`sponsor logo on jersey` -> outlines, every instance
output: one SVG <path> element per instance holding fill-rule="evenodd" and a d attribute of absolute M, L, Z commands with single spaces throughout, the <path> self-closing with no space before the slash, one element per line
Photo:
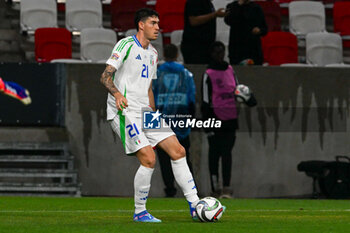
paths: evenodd
<path fill-rule="evenodd" d="M 119 55 L 117 53 L 113 53 L 111 57 L 111 59 L 118 60 L 119 59 Z"/>
<path fill-rule="evenodd" d="M 136 58 L 136 60 L 142 60 L 140 54 L 138 54 Z"/>

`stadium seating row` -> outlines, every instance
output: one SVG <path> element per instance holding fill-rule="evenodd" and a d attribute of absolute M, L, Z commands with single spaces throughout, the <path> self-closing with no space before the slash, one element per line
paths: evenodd
<path fill-rule="evenodd" d="M 57 5 L 55 0 L 27 0 L 21 2 L 20 9 L 20 21 L 21 31 L 30 33 L 34 31 L 39 28 L 52 27 L 58 27 L 57 22 Z M 66 0 L 66 28 L 72 32 L 76 31 L 80 31 L 85 28 L 102 28 L 102 5 L 100 0 Z"/>
<path fill-rule="evenodd" d="M 35 31 L 35 58 L 37 62 L 83 62 L 102 62 L 104 63 L 109 56 L 117 40 L 115 32 L 111 29 L 95 28 L 86 28 L 81 31 L 80 42 L 80 60 L 76 60 L 72 59 L 72 43 L 71 34 L 66 28 L 40 28 Z"/>
<path fill-rule="evenodd" d="M 300 38 L 311 32 L 325 32 L 325 10 L 324 6 L 321 2 L 311 1 L 294 1 L 289 4 L 290 31 Z M 78 32 L 86 28 L 102 28 L 102 7 L 101 0 L 64 0 L 66 5 L 66 28 L 71 32 Z M 56 0 L 27 0 L 21 2 L 21 27 L 22 31 L 33 31 L 38 28 L 47 27 L 57 27 L 57 7 Z M 157 0 L 155 6 L 156 10 L 160 13 L 162 31 L 165 36 L 171 36 L 171 42 L 180 47 L 180 43 L 182 35 L 183 21 L 183 11 L 186 0 Z M 134 27 L 133 17 L 135 10 L 148 5 L 147 0 L 113 0 L 111 2 L 112 24 L 113 29 L 119 32 L 124 32 Z M 350 23 L 350 2 L 335 2 L 333 10 L 334 26 L 334 30 L 342 35 L 344 39 L 348 39 L 350 34 L 350 29 L 348 26 Z M 281 18 L 279 6 L 275 1 L 257 1 L 262 7 L 265 13 L 266 20 L 269 26 L 269 31 L 281 31 Z M 223 20 L 219 19 L 218 24 L 217 40 L 221 41 L 228 46 L 229 32 L 228 34 L 229 27 L 223 23 Z M 225 7 L 232 0 L 214 0 L 213 2 L 216 8 Z M 266 58 L 265 59 L 268 63 L 272 65 L 285 63 L 282 60 L 278 62 L 273 62 Z M 157 41 L 154 46 L 160 51 L 162 51 L 162 44 Z M 344 41 L 343 47 L 350 47 L 350 41 Z M 95 59 L 85 59 L 81 53 L 81 59 L 86 60 L 99 61 Z M 296 59 L 291 59 L 294 64 Z M 40 59 L 39 60 L 44 61 L 47 59 Z M 262 41 L 269 41 L 265 39 Z M 161 59 L 161 52 L 159 54 Z"/>
<path fill-rule="evenodd" d="M 344 66 L 343 61 L 343 49 L 341 36 L 335 33 L 321 32 L 315 32 L 306 34 L 306 66 L 330 66 L 339 65 Z M 304 64 L 298 63 L 298 41 L 297 36 L 289 32 L 276 31 L 272 31 L 262 38 L 262 46 L 264 57 L 264 61 L 265 65 L 285 65 L 285 64 L 302 66 Z M 218 34 L 217 35 L 216 39 L 224 43 L 226 47 L 226 59 L 228 62 L 228 44 L 229 32 L 225 31 Z M 178 30 L 171 33 L 171 43 L 175 44 L 179 49 L 180 46 L 183 30 Z M 181 58 L 178 60 L 182 61 Z"/>
<path fill-rule="evenodd" d="M 72 43 L 71 34 L 67 29 L 61 28 L 40 28 L 35 31 L 35 57 L 37 62 L 68 62 L 72 63 L 83 62 L 89 62 L 104 63 L 109 56 L 117 40 L 115 32 L 111 29 L 95 28 L 86 28 L 81 31 L 80 40 L 80 60 L 72 59 Z M 163 51 L 163 40 L 161 32 L 156 40 L 151 43 L 158 51 Z M 124 36 L 131 36 L 137 33 L 136 29 L 129 29 Z M 159 60 L 163 60 L 163 54 L 159 52 Z"/>
<path fill-rule="evenodd" d="M 289 4 L 289 29 L 291 32 L 299 37 L 304 37 L 307 33 L 314 32 L 322 32 L 326 31 L 326 20 L 325 7 L 321 2 L 311 1 L 294 1 Z M 339 33 L 343 36 L 343 39 L 347 39 L 350 34 L 350 12 L 350 2 L 344 2 L 335 2 L 333 9 L 333 20 L 334 32 Z M 281 31 L 281 13 L 279 4 L 271 1 L 255 1 L 262 7 L 268 27 L 269 31 Z M 222 19 L 217 19 L 217 27 L 218 33 L 229 29 Z M 214 3 L 219 1 L 223 5 L 217 4 L 217 7 L 224 7 L 224 0 L 215 0 Z M 346 42 L 343 46 L 350 47 L 350 42 Z"/>
<path fill-rule="evenodd" d="M 68 30 L 61 28 L 42 28 L 36 30 L 35 37 L 35 44 L 36 60 L 39 62 L 48 62 L 53 60 L 55 62 L 80 62 L 77 60 L 65 60 L 71 58 L 71 36 Z M 319 66 L 324 66 L 343 65 L 342 47 L 341 38 L 337 33 L 317 32 L 315 33 L 308 33 L 306 36 L 306 60 L 308 65 Z M 296 65 L 298 62 L 298 47 L 297 38 L 294 34 L 287 32 L 269 32 L 267 36 L 263 37 L 262 42 L 262 46 L 264 54 L 264 61 L 269 65 Z M 83 29 L 81 35 L 81 62 L 105 62 L 116 42 L 116 36 L 113 30 L 105 29 L 91 28 L 89 29 Z M 182 35 L 182 30 L 178 30 L 171 33 L 171 42 L 179 47 Z M 159 52 L 163 50 L 162 38 L 161 34 L 157 41 L 153 44 Z M 134 35 L 137 31 L 134 29 L 126 31 L 126 36 Z"/>
<path fill-rule="evenodd" d="M 321 2 L 311 1 L 294 1 L 289 4 L 289 28 L 292 33 L 300 36 L 304 36 L 310 32 L 318 32 L 325 31 L 325 7 Z M 80 31 L 84 28 L 95 28 L 102 27 L 102 5 L 100 0 L 66 0 L 66 28 L 70 31 Z M 57 27 L 57 6 L 55 0 L 27 0 L 21 2 L 21 27 L 22 31 L 34 31 L 38 28 L 43 27 Z M 112 24 L 112 28 L 118 32 L 124 32 L 135 27 L 133 21 L 133 17 L 135 10 L 147 6 L 147 1 L 143 0 L 130 0 L 126 1 L 120 0 L 113 0 L 111 4 Z M 160 14 L 162 33 L 169 33 L 173 31 L 183 29 L 183 13 L 186 0 L 158 0 L 155 7 Z M 345 36 L 350 35 L 350 30 L 348 26 L 350 22 L 350 2 L 335 2 L 333 12 L 334 31 Z M 258 1 L 256 2 L 263 8 L 268 26 L 270 31 L 281 31 L 281 16 L 279 6 L 276 2 Z M 226 31 L 230 28 L 224 23 L 222 19 L 218 19 L 217 32 Z M 229 1 L 225 0 L 214 0 L 215 8 L 225 7 Z"/>
<path fill-rule="evenodd" d="M 60 60 L 62 59 L 71 59 L 72 48 L 71 35 L 68 30 L 61 28 L 42 28 L 36 30 L 35 37 L 35 47 L 36 61 L 41 62 L 48 62 L 52 60 L 55 62 L 79 62 L 76 60 Z M 343 52 L 341 38 L 338 34 L 332 33 L 323 32 L 319 33 L 309 33 L 306 37 L 306 61 L 308 65 L 323 66 L 338 64 L 343 64 Z M 298 45 L 297 38 L 294 34 L 287 32 L 276 32 L 269 32 L 267 36 L 263 37 L 262 42 L 262 46 L 264 54 L 264 62 L 269 65 L 282 65 L 287 63 L 298 64 Z M 116 42 L 116 36 L 113 30 L 98 28 L 82 29 L 81 37 L 80 50 L 81 62 L 105 62 Z M 182 34 L 182 30 L 178 30 L 171 33 L 171 42 L 179 47 L 181 42 Z M 162 34 L 153 44 L 158 51 L 163 51 Z M 126 36 L 134 35 L 137 29 L 131 29 L 126 32 Z M 222 39 L 227 47 L 228 43 L 228 35 Z M 162 59 L 162 53 L 158 59 Z M 179 61 L 182 61 L 182 57 L 180 57 Z"/>
<path fill-rule="evenodd" d="M 306 66 L 345 66 L 343 62 L 343 51 L 341 38 L 337 33 L 317 32 L 316 32 L 306 34 Z M 305 64 L 298 64 L 298 45 L 297 38 L 294 34 L 287 32 L 269 32 L 266 36 L 262 38 L 262 46 L 264 57 L 264 62 L 268 63 L 268 65 L 301 66 Z"/>
<path fill-rule="evenodd" d="M 100 0 L 65 0 L 65 5 L 66 27 L 70 32 L 78 32 L 85 28 L 97 28 L 102 27 L 102 4 Z M 44 27 L 57 27 L 57 7 L 56 0 L 28 0 L 20 2 L 20 18 L 21 30 L 24 32 L 34 32 L 36 29 Z M 134 14 L 137 9 L 149 6 L 149 2 L 145 0 L 130 0 L 126 1 L 122 0 L 113 0 L 111 3 L 111 20 L 112 28 L 118 32 L 124 32 L 135 27 L 133 19 Z M 185 0 L 158 0 L 155 8 L 160 12 L 160 16 L 162 19 L 161 26 L 164 33 L 183 28 L 183 13 L 185 2 Z M 45 18 L 47 20 L 41 20 Z"/>

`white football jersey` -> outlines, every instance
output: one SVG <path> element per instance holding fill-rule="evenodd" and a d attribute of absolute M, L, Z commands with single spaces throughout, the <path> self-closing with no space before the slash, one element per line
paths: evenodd
<path fill-rule="evenodd" d="M 118 42 L 113 49 L 111 56 L 106 63 L 116 68 L 117 71 L 115 73 L 113 79 L 114 84 L 119 91 L 125 96 L 128 102 L 127 112 L 136 116 L 141 117 L 141 109 L 150 106 L 148 92 L 152 79 L 156 79 L 157 72 L 158 54 L 155 48 L 150 44 L 147 49 L 143 48 L 135 35 L 123 39 Z M 110 120 L 114 118 L 118 112 L 116 105 L 114 96 L 108 93 L 107 104 L 107 120 Z"/>

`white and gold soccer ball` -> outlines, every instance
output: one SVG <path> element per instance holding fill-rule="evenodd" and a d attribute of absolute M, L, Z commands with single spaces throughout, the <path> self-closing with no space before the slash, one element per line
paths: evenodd
<path fill-rule="evenodd" d="M 201 222 L 215 222 L 219 220 L 221 218 L 224 211 L 224 208 L 220 202 L 220 201 L 213 197 L 205 197 L 198 202 L 195 209 L 196 209 L 196 213 L 198 218 Z"/>
<path fill-rule="evenodd" d="M 241 84 L 239 84 L 236 88 L 234 93 L 237 101 L 243 103 L 247 102 L 250 98 L 251 96 L 251 92 L 248 86 Z"/>

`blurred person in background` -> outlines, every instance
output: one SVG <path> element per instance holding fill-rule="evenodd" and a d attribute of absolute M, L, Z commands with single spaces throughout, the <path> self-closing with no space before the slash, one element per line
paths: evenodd
<path fill-rule="evenodd" d="M 261 45 L 261 36 L 266 35 L 268 30 L 263 11 L 261 7 L 257 4 L 249 0 L 238 0 L 227 5 L 226 10 L 227 14 L 224 19 L 225 23 L 230 26 L 229 51 L 230 64 L 235 64 L 246 63 L 247 59 L 252 59 L 255 65 L 262 65 L 263 61 L 263 55 Z"/>
<path fill-rule="evenodd" d="M 215 42 L 210 48 L 210 62 L 203 77 L 202 104 L 202 115 L 204 119 L 213 118 L 219 119 L 222 123 L 221 128 L 207 128 L 206 131 L 209 144 L 209 151 L 208 156 L 211 187 L 212 191 L 211 195 L 215 197 L 226 198 L 231 198 L 233 192 L 230 186 L 231 180 L 232 156 L 232 150 L 235 143 L 236 135 L 235 133 L 238 126 L 236 102 L 234 94 L 237 83 L 235 78 L 233 69 L 228 63 L 224 61 L 225 51 L 225 45 L 221 42 Z M 223 188 L 221 190 L 221 186 L 219 183 L 219 172 L 218 170 L 220 157 L 221 159 Z"/>
<path fill-rule="evenodd" d="M 208 64 L 209 60 L 209 56 L 208 49 L 211 44 L 215 41 L 216 33 L 216 17 L 225 17 L 225 11 L 222 7 L 216 11 L 211 1 L 212 0 L 187 0 L 185 7 L 184 14 L 184 29 L 183 36 L 181 44 L 181 51 L 184 59 L 185 64 Z"/>
<path fill-rule="evenodd" d="M 172 115 L 177 116 L 171 119 L 173 120 L 180 119 L 186 119 L 189 115 L 193 116 L 195 111 L 195 86 L 192 73 L 187 70 L 184 66 L 176 61 L 178 57 L 178 50 L 176 46 L 172 44 L 169 44 L 164 47 L 164 57 L 166 62 L 159 66 L 157 73 L 157 79 L 152 82 L 153 90 L 156 108 L 163 114 L 167 116 Z M 162 176 L 165 186 L 165 191 L 166 197 L 174 197 L 177 191 L 174 185 L 174 177 L 171 165 L 170 157 L 160 147 L 157 150 L 158 157 L 160 164 Z M 171 127 L 180 143 L 186 149 L 186 155 L 187 163 L 193 175 L 192 165 L 189 159 L 190 137 L 191 128 Z"/>

